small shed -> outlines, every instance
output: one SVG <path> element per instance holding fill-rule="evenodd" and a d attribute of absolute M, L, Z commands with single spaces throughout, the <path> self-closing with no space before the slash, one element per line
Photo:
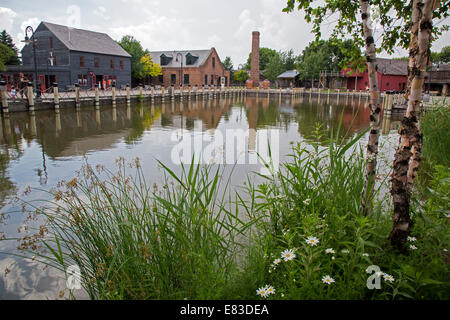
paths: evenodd
<path fill-rule="evenodd" d="M 298 87 L 299 85 L 299 79 L 300 73 L 296 70 L 289 70 L 277 76 L 277 82 L 279 87 L 283 88 L 290 87 Z"/>

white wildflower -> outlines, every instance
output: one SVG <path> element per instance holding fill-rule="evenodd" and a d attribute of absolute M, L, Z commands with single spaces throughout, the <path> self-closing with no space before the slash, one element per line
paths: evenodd
<path fill-rule="evenodd" d="M 288 249 L 284 250 L 281 254 L 281 257 L 286 261 L 288 261 L 294 259 L 296 256 L 293 251 L 292 249 Z"/>
<path fill-rule="evenodd" d="M 311 236 L 307 238 L 306 241 L 306 242 L 312 246 L 314 246 L 318 244 L 319 242 L 319 240 L 315 237 Z"/>
<path fill-rule="evenodd" d="M 327 275 L 322 278 L 322 282 L 326 283 L 326 284 L 330 285 L 330 284 L 335 282 L 335 280 L 328 275 Z"/>

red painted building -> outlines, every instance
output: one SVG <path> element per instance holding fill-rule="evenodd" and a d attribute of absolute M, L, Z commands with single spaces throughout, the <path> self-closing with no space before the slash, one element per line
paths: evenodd
<path fill-rule="evenodd" d="M 377 71 L 379 87 L 381 91 L 402 91 L 406 90 L 408 69 L 408 61 L 379 58 L 377 59 L 378 67 L 378 73 Z M 348 90 L 360 90 L 365 91 L 369 89 L 368 71 L 356 74 L 350 69 L 344 69 L 342 72 L 343 76 L 347 79 L 346 86 Z"/>

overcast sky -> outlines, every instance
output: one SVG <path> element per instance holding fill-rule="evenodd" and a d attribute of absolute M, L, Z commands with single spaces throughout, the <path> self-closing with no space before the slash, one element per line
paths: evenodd
<path fill-rule="evenodd" d="M 21 49 L 25 26 L 30 25 L 35 28 L 41 20 L 109 34 L 113 39 L 118 40 L 124 35 L 129 34 L 140 40 L 143 46 L 151 51 L 164 50 L 183 50 L 216 48 L 222 60 L 227 56 L 231 57 L 235 68 L 244 63 L 251 49 L 251 32 L 257 30 L 261 32 L 261 47 L 268 47 L 278 50 L 294 49 L 295 54 L 299 54 L 313 38 L 310 25 L 305 22 L 303 13 L 296 12 L 288 14 L 281 12 L 287 0 L 136 0 L 82 0 L 78 1 L 62 0 L 54 1 L 36 0 L 0 0 L 0 30 L 6 29 L 13 37 L 17 46 Z M 444 46 L 450 44 L 450 32 L 446 32 L 433 46 L 433 51 L 439 51 Z M 406 55 L 405 51 L 397 50 L 396 56 Z M 324 28 L 333 28 L 331 24 Z M 448 23 L 449 19 L 440 23 Z"/>

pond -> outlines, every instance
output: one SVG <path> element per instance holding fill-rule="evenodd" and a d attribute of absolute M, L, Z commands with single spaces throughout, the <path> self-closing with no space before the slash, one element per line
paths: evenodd
<path fill-rule="evenodd" d="M 343 141 L 347 141 L 368 127 L 370 110 L 365 102 L 353 101 L 338 105 L 298 98 L 227 97 L 216 100 L 178 101 L 152 105 L 148 102 L 112 107 L 85 107 L 78 111 L 71 109 L 61 109 L 59 114 L 51 110 L 37 112 L 33 115 L 26 113 L 12 113 L 0 120 L 0 211 L 9 216 L 5 224 L 0 224 L 0 231 L 11 237 L 19 235 L 18 230 L 24 223 L 25 214 L 21 212 L 20 205 L 13 201 L 17 196 L 25 200 L 50 199 L 45 191 L 56 187 L 59 181 L 72 179 L 86 160 L 93 166 L 100 164 L 113 171 L 120 156 L 131 162 L 138 156 L 149 184 L 162 180 L 158 160 L 176 170 L 180 170 L 179 159 L 185 163 L 192 159 L 192 153 L 200 149 L 204 154 L 203 158 L 193 158 L 204 163 L 222 163 L 233 169 L 231 183 L 235 188 L 245 182 L 247 174 L 265 168 L 256 153 L 261 155 L 266 141 L 270 141 L 271 151 L 277 154 L 280 162 L 286 161 L 293 144 L 311 137 L 317 125 L 321 124 L 326 131 L 336 132 L 342 113 L 342 127 L 340 135 Z M 0 299 L 55 299 L 65 286 L 65 279 L 58 273 L 34 261 L 0 253 Z M 383 120 L 383 134 L 380 139 L 381 162 L 390 163 L 398 140 L 397 130 L 401 117 L 395 115 Z M 17 241 L 0 241 L 0 252 L 17 253 Z M 206 158 L 208 146 L 216 151 Z M 23 191 L 29 186 L 33 190 L 24 197 Z M 365 144 L 367 140 L 367 133 L 360 143 Z M 80 293 L 80 298 L 87 297 Z"/>

